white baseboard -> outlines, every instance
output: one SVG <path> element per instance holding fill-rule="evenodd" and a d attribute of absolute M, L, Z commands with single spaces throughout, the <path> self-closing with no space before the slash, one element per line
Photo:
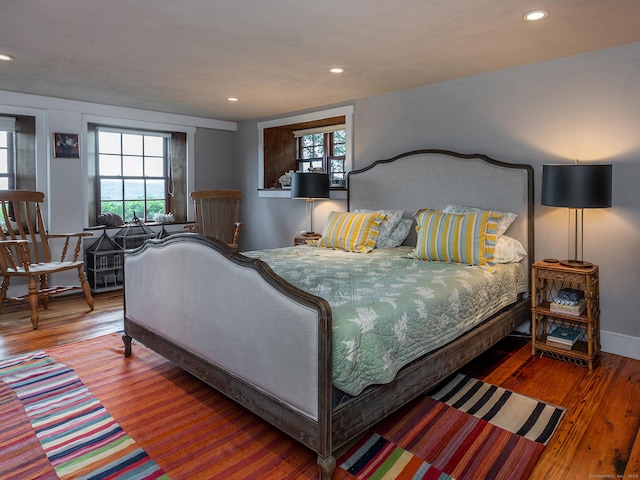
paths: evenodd
<path fill-rule="evenodd" d="M 640 338 L 607 331 L 601 331 L 601 351 L 640 360 Z"/>
<path fill-rule="evenodd" d="M 601 331 L 601 350 L 604 352 L 640 360 L 640 338 L 607 331 Z M 516 330 L 516 331 L 529 334 L 531 333 L 531 322 L 527 321 L 520 325 Z"/>

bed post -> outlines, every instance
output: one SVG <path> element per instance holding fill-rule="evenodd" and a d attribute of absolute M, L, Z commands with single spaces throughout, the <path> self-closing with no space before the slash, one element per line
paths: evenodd
<path fill-rule="evenodd" d="M 318 454 L 317 462 L 319 470 L 319 480 L 331 480 L 334 471 L 336 467 L 336 460 L 334 456 L 330 455 L 327 457 L 323 457 Z"/>
<path fill-rule="evenodd" d="M 129 336 L 125 334 L 121 336 L 124 344 L 124 354 L 125 358 L 130 357 L 132 352 L 132 337 Z"/>

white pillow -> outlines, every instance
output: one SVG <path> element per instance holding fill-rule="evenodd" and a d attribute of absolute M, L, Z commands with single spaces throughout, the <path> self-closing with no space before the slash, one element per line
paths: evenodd
<path fill-rule="evenodd" d="M 497 240 L 492 263 L 517 263 L 527 256 L 527 252 L 521 243 L 517 240 L 511 237 L 502 234 Z"/>
<path fill-rule="evenodd" d="M 501 216 L 498 222 L 497 236 L 499 237 L 504 234 L 510 225 L 514 222 L 518 215 L 510 212 L 491 211 Z M 448 213 L 459 214 L 478 213 L 486 209 L 463 206 L 453 204 L 449 204 L 442 212 Z"/>
<path fill-rule="evenodd" d="M 376 248 L 389 248 L 397 246 L 393 244 L 394 242 L 390 239 L 393 232 L 400 222 L 404 214 L 404 210 L 379 210 L 357 209 L 353 213 L 379 213 L 385 215 L 385 218 L 380 225 L 378 238 L 376 244 Z"/>

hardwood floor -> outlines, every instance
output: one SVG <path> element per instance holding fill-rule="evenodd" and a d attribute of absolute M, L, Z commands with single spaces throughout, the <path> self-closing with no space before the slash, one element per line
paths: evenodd
<path fill-rule="evenodd" d="M 605 353 L 601 356 L 597 367 L 593 371 L 549 358 L 532 357 L 530 345 L 526 339 L 509 337 L 463 369 L 463 373 L 502 387 L 564 407 L 567 412 L 559 428 L 546 448 L 531 477 L 536 480 L 549 479 L 640 478 L 640 361 Z M 123 325 L 122 293 L 118 291 L 95 295 L 95 310 L 90 312 L 81 296 L 59 297 L 52 300 L 47 310 L 41 310 L 39 330 L 32 330 L 28 305 L 4 307 L 0 316 L 0 359 L 31 351 L 83 340 L 121 330 Z"/>

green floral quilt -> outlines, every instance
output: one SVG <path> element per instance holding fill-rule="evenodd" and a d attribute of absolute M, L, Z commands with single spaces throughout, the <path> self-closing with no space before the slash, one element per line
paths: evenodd
<path fill-rule="evenodd" d="M 350 395 L 357 395 L 368 385 L 386 383 L 392 380 L 400 368 L 423 355 L 449 342 L 502 308 L 516 301 L 518 293 L 526 291 L 527 284 L 524 271 L 520 264 L 499 265 L 490 271 L 486 268 L 408 259 L 409 247 L 375 250 L 370 253 L 352 253 L 310 246 L 297 246 L 270 250 L 247 252 L 242 254 L 264 260 L 278 274 L 297 287 L 327 300 L 333 312 L 333 385 Z"/>

